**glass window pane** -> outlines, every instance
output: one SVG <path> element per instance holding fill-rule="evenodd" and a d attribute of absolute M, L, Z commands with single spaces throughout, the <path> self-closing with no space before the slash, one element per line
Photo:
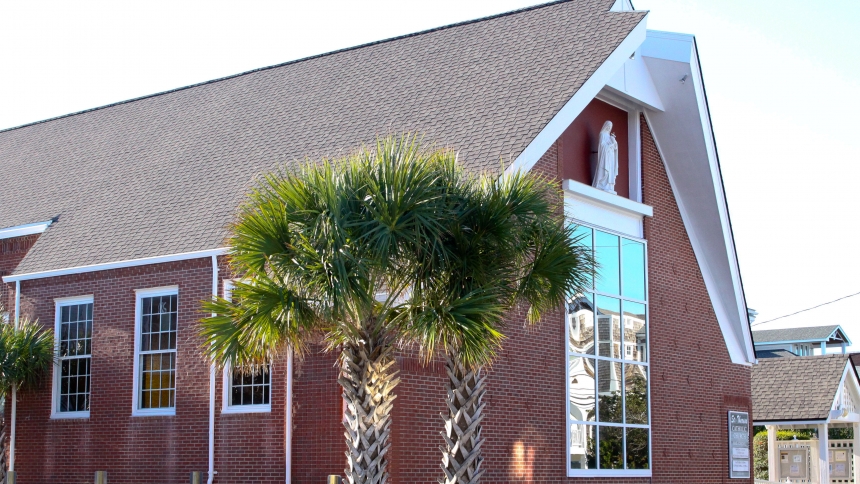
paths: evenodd
<path fill-rule="evenodd" d="M 574 239 L 578 244 L 588 248 L 592 248 L 593 244 L 593 240 L 592 229 L 582 226 L 577 226 L 574 230 Z M 593 283 L 593 278 L 590 273 L 587 278 L 586 288 L 591 288 Z"/>
<path fill-rule="evenodd" d="M 594 338 L 594 314 L 593 297 L 590 293 L 573 298 L 568 301 L 568 307 L 567 316 L 568 320 L 569 342 L 570 351 L 573 353 L 593 355 L 595 353 Z"/>
<path fill-rule="evenodd" d="M 598 397 L 598 421 L 603 422 L 622 423 L 622 385 L 621 378 L 622 364 L 618 362 L 599 360 L 597 363 L 597 369 L 598 381 L 597 385 Z"/>
<path fill-rule="evenodd" d="M 622 238 L 623 295 L 634 299 L 645 300 L 645 253 L 644 244 Z"/>
<path fill-rule="evenodd" d="M 569 356 L 569 386 L 570 416 L 571 420 L 580 421 L 595 421 L 595 413 L 594 409 L 595 401 L 595 380 L 594 376 L 595 366 L 595 360 L 591 358 L 586 358 L 574 356 Z"/>
<path fill-rule="evenodd" d="M 597 270 L 598 274 L 596 279 L 595 286 L 597 291 L 612 294 L 620 294 L 619 253 L 619 237 L 617 236 L 595 230 L 594 233 L 594 242 L 595 258 L 598 266 Z"/>
<path fill-rule="evenodd" d="M 585 424 L 570 424 L 570 443 L 569 447 L 570 469 L 592 469 L 596 468 L 596 460 L 594 455 L 596 447 L 596 426 Z"/>
<path fill-rule="evenodd" d="M 628 469 L 649 469 L 649 433 L 648 429 L 634 428 L 628 428 L 626 431 L 626 450 L 627 454 L 626 461 Z"/>
<path fill-rule="evenodd" d="M 638 303 L 623 301 L 624 327 L 624 342 L 625 348 L 624 359 L 645 362 L 647 361 L 647 335 L 646 314 L 645 305 Z"/>
<path fill-rule="evenodd" d="M 600 469 L 623 469 L 623 428 L 619 427 L 611 427 L 601 426 L 599 429 L 599 451 Z"/>
<path fill-rule="evenodd" d="M 624 364 L 625 369 L 626 423 L 633 424 L 648 424 L 647 366 L 635 364 Z"/>
<path fill-rule="evenodd" d="M 621 358 L 621 327 L 620 322 L 621 308 L 619 299 L 602 296 L 596 296 L 595 298 L 597 313 L 597 333 L 598 355 L 616 358 Z"/>

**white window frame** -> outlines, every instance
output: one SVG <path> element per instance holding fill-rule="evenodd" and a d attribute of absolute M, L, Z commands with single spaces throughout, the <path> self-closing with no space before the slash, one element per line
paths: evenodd
<path fill-rule="evenodd" d="M 133 369 L 134 373 L 133 383 L 132 416 L 175 416 L 179 382 L 179 364 L 178 343 L 175 351 L 174 386 L 175 390 L 174 397 L 174 406 L 169 408 L 146 409 L 140 407 L 140 386 L 141 370 L 140 365 L 141 355 L 140 351 L 142 316 L 142 299 L 150 297 L 175 295 L 179 298 L 179 289 L 177 285 L 135 290 L 136 295 L 135 312 L 134 356 Z M 177 306 L 177 340 L 179 332 L 179 310 Z"/>
<path fill-rule="evenodd" d="M 646 239 L 634 236 L 629 233 L 608 228 L 574 219 L 572 223 L 644 244 L 645 288 L 645 300 L 639 300 L 614 294 L 608 294 L 597 291 L 593 286 L 586 294 L 616 298 L 622 302 L 622 316 L 624 301 L 644 304 L 646 313 L 646 347 L 647 361 L 628 360 L 623 357 L 615 358 L 599 355 L 597 336 L 595 329 L 595 355 L 583 355 L 571 353 L 569 346 L 569 325 L 565 317 L 565 378 L 564 382 L 566 435 L 564 462 L 568 478 L 585 477 L 651 477 L 653 468 L 652 398 L 650 365 L 651 361 L 650 346 L 650 305 L 648 301 L 649 282 L 648 265 L 648 243 Z M 648 424 L 610 423 L 575 421 L 570 419 L 569 368 L 568 362 L 571 356 L 577 356 L 618 363 L 635 364 L 645 366 L 647 375 L 648 415 Z M 571 424 L 591 424 L 598 433 L 601 426 L 626 428 L 645 428 L 648 432 L 649 469 L 570 469 Z M 619 274 L 623 274 L 623 258 L 619 252 Z M 622 429 L 624 451 L 626 456 L 626 433 Z M 619 292 L 623 292 L 623 277 L 619 277 Z M 622 414 L 626 414 L 626 408 L 622 407 Z M 597 321 L 596 314 L 594 319 L 596 327 Z M 622 335 L 623 333 L 623 316 L 622 319 Z M 598 385 L 597 378 L 594 385 Z M 627 396 L 622 392 L 623 398 Z M 598 405 L 597 399 L 594 405 Z"/>
<path fill-rule="evenodd" d="M 243 405 L 233 405 L 230 403 L 231 399 L 233 382 L 232 375 L 232 367 L 229 363 L 224 366 L 222 381 L 222 413 L 227 414 L 256 413 L 267 413 L 271 412 L 272 393 L 272 379 L 274 366 L 270 362 L 269 369 L 269 404 Z M 230 300 L 235 282 L 235 279 L 224 279 L 222 282 L 224 299 Z"/>
<path fill-rule="evenodd" d="M 60 398 L 61 361 L 59 357 L 59 353 L 61 329 L 61 311 L 62 307 L 86 304 L 94 304 L 94 296 L 92 295 L 55 298 L 55 320 L 54 333 L 56 362 L 54 362 L 53 369 L 51 419 L 65 419 L 86 418 L 90 418 L 90 411 L 62 412 L 59 411 Z M 92 340 L 91 338 L 90 369 L 90 405 L 92 402 Z"/>

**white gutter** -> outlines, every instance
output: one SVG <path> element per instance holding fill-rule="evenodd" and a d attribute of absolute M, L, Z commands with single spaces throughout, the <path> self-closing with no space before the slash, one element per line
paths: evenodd
<path fill-rule="evenodd" d="M 285 417 L 285 470 L 286 484 L 291 484 L 291 449 L 292 419 L 292 385 L 293 363 L 293 351 L 291 347 L 288 352 L 287 367 L 286 400 Z"/>
<path fill-rule="evenodd" d="M 216 378 L 216 368 L 213 362 L 210 366 L 209 397 L 209 413 L 208 458 L 208 475 L 207 484 L 213 484 L 215 473 L 214 465 L 215 437 L 215 410 Z M 217 254 L 211 255 L 212 263 L 212 293 L 213 299 L 218 297 L 218 265 Z M 214 312 L 212 316 L 218 316 Z"/>
<path fill-rule="evenodd" d="M 0 229 L 0 239 L 12 238 L 35 234 L 44 232 L 53 222 L 53 220 L 47 220 L 49 221 L 27 224 Z"/>
<path fill-rule="evenodd" d="M 227 254 L 227 248 L 218 248 L 198 251 L 180 253 L 168 255 L 135 259 L 89 265 L 72 267 L 68 268 L 5 276 L 1 279 L 6 283 L 67 275 L 138 266 L 160 263 L 187 260 Z"/>
<path fill-rule="evenodd" d="M 9 460 L 9 472 L 14 472 L 15 458 L 16 429 L 17 397 L 17 385 L 13 385 L 11 393 L 12 402 L 11 403 L 11 424 L 10 437 Z M 20 302 L 20 281 L 16 281 L 15 289 L 14 328 L 17 329 L 19 324 Z"/>

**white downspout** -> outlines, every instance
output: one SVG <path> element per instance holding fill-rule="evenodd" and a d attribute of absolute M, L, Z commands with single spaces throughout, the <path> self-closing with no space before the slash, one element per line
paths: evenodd
<path fill-rule="evenodd" d="M 210 364 L 209 399 L 209 424 L 208 447 L 208 475 L 207 484 L 213 484 L 215 475 L 214 462 L 215 440 L 215 405 L 216 369 L 214 364 Z M 212 292 L 213 298 L 218 297 L 218 266 L 217 255 L 212 255 L 212 266 L 213 270 L 212 277 Z M 212 316 L 218 316 L 214 312 Z"/>
<path fill-rule="evenodd" d="M 14 472 L 15 458 L 16 429 L 17 397 L 17 389 L 14 384 L 11 391 L 11 396 L 12 400 L 11 405 L 11 422 L 10 437 L 9 460 L 9 472 Z M 17 329 L 19 324 L 20 302 L 20 281 L 16 281 L 15 289 L 14 328 Z"/>
<path fill-rule="evenodd" d="M 285 467 L 286 484 L 291 484 L 291 445 L 292 423 L 292 386 L 293 364 L 293 352 L 291 347 L 288 352 L 287 369 L 285 421 Z"/>

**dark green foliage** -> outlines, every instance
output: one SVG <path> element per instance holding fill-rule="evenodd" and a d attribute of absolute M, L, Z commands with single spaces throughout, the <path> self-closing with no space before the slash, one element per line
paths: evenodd
<path fill-rule="evenodd" d="M 600 469 L 623 469 L 623 441 L 620 428 L 616 433 L 612 427 L 601 427 L 599 439 L 600 454 Z M 626 400 L 627 422 L 640 422 L 647 421 L 647 384 L 643 377 L 636 375 L 627 378 Z M 648 432 L 632 432 L 627 434 L 628 468 L 635 469 L 643 469 L 648 468 Z M 602 421 L 611 422 L 622 422 L 622 395 L 617 393 L 605 395 L 599 395 L 598 402 Z M 596 468 L 596 444 L 594 439 L 589 439 L 587 451 L 588 463 L 589 468 Z M 588 419 L 593 420 L 595 416 L 595 409 L 588 411 Z"/>
<path fill-rule="evenodd" d="M 753 473 L 755 479 L 767 480 L 769 476 L 768 471 L 768 447 L 767 430 L 755 432 L 753 440 Z"/>
<path fill-rule="evenodd" d="M 52 330 L 44 327 L 36 321 L 22 319 L 18 324 L 17 329 L 12 323 L 4 324 L 0 323 L 0 396 L 5 396 L 14 387 L 21 389 L 30 389 L 38 387 L 54 361 L 54 339 Z M 4 309 L 0 306 L 0 315 Z"/>

